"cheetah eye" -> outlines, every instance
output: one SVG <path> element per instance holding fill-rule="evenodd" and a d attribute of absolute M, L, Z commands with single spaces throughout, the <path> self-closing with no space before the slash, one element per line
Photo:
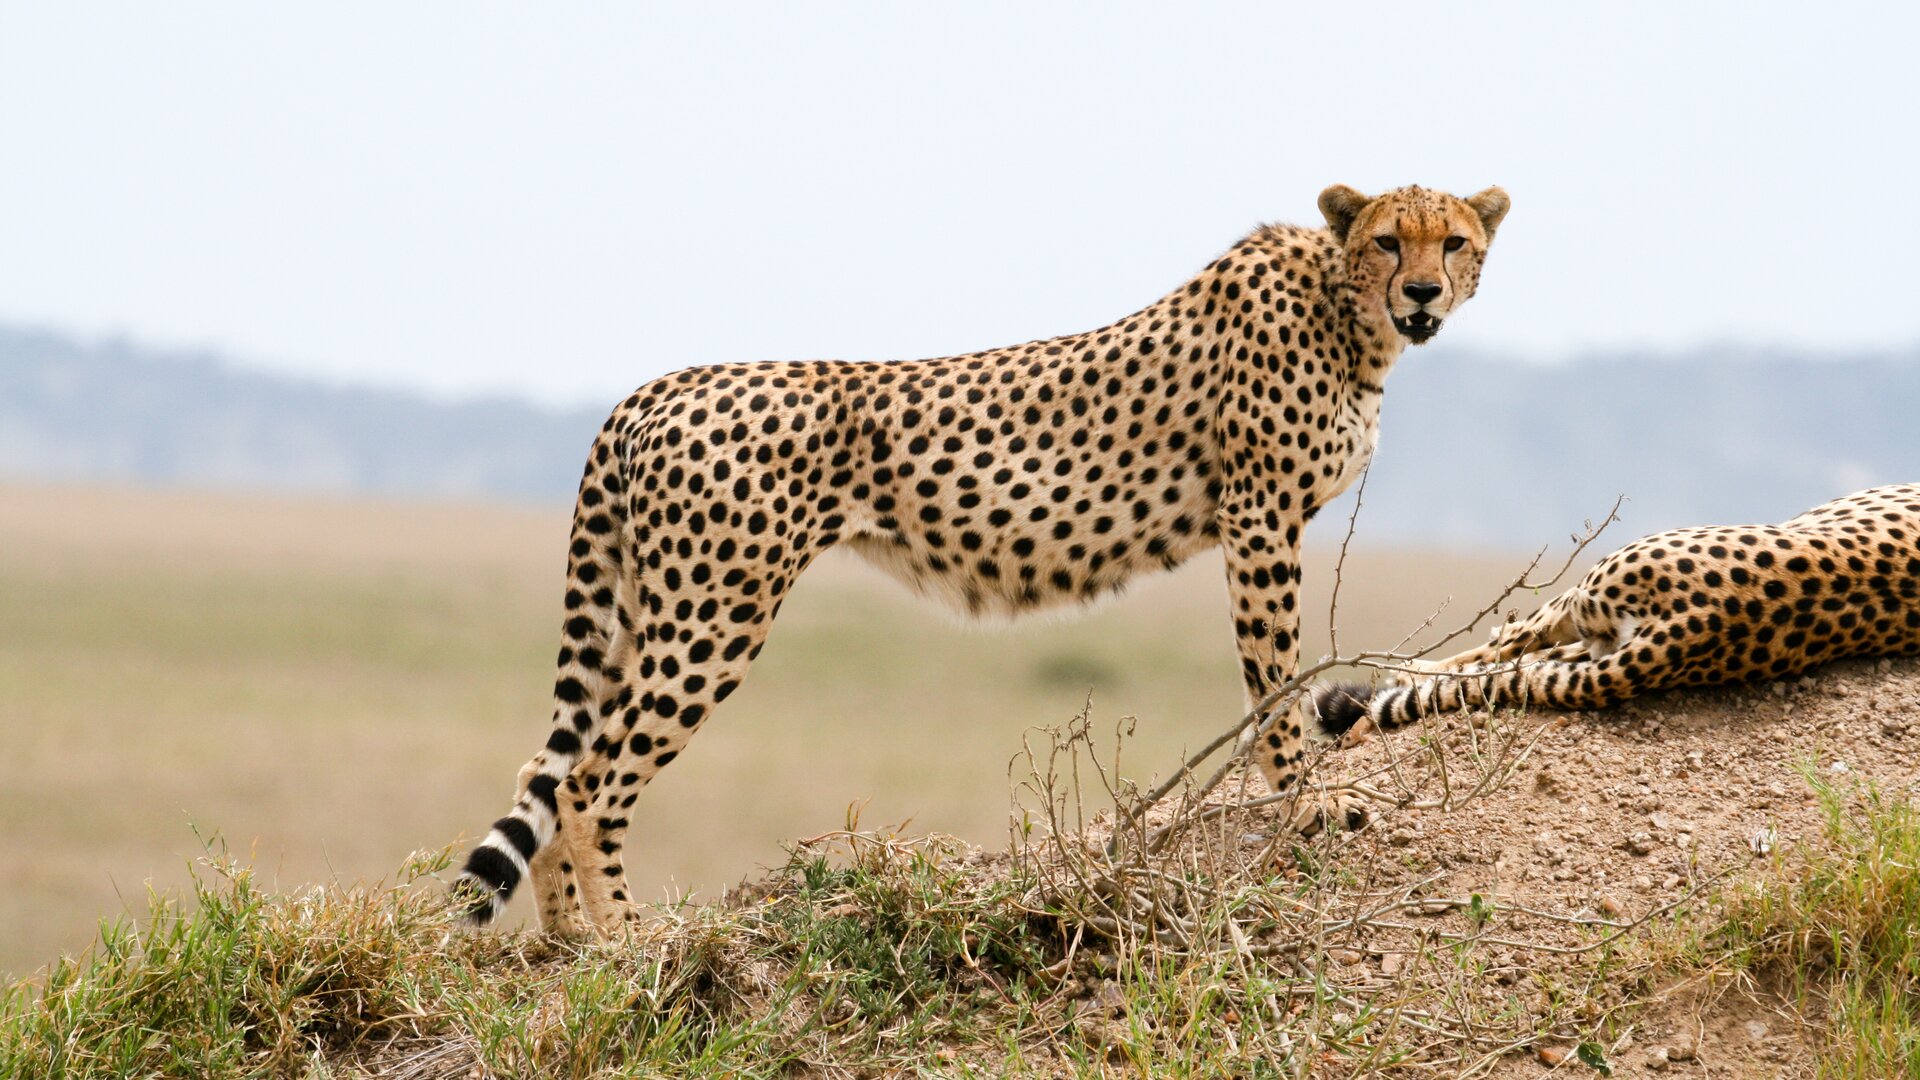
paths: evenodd
<path fill-rule="evenodd" d="M 1449 236 L 1444 242 L 1443 246 L 1445 251 L 1450 252 L 1457 251 L 1467 242 L 1463 236 Z"/>
<path fill-rule="evenodd" d="M 1383 235 L 1375 238 L 1375 242 L 1380 249 L 1389 253 L 1396 253 L 1399 249 L 1399 242 L 1397 237 L 1389 235 Z"/>

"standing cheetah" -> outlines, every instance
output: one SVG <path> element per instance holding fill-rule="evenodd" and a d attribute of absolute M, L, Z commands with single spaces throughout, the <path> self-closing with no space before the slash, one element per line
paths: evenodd
<path fill-rule="evenodd" d="M 1315 692 L 1323 732 L 1339 737 L 1360 724 L 1388 730 L 1440 711 L 1507 702 L 1561 709 L 1600 709 L 1646 692 L 1751 679 L 1791 677 L 1839 657 L 1920 653 L 1920 484 L 1877 487 L 1823 504 L 1779 525 L 1688 528 L 1647 536 L 1604 558 L 1575 586 L 1526 619 L 1498 627 L 1490 644 L 1420 668 L 1400 684 L 1375 691 L 1337 686 Z"/>
<path fill-rule="evenodd" d="M 1411 186 L 1373 198 L 1337 185 L 1318 199 L 1327 227 L 1264 226 L 1159 302 L 1095 331 L 945 359 L 886 363 L 809 362 L 733 364 L 688 369 L 647 384 L 614 410 L 592 448 L 575 509 L 550 738 L 520 772 L 518 801 L 469 856 L 457 887 L 478 922 L 496 916 L 522 877 L 533 877 L 541 927 L 560 934 L 611 933 L 633 916 L 620 853 L 637 794 L 741 683 L 794 579 L 826 548 L 845 544 L 923 593 L 973 613 L 1017 613 L 1096 597 L 1216 544 L 1224 546 L 1233 619 L 1249 702 L 1296 671 L 1300 528 L 1357 477 L 1375 448 L 1383 381 L 1408 343 L 1425 343 L 1475 291 L 1489 244 L 1510 203 L 1498 187 L 1464 199 Z M 1275 790 L 1296 778 L 1303 732 L 1292 715 L 1273 720 L 1259 761 Z"/>

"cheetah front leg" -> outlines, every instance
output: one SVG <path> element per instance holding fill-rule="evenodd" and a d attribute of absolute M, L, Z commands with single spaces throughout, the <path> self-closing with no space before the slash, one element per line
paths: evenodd
<path fill-rule="evenodd" d="M 1266 531 L 1255 531 L 1256 518 L 1221 513 L 1231 609 L 1249 709 L 1297 673 L 1299 653 L 1298 589 L 1300 574 L 1297 546 L 1275 543 Z M 1300 783 L 1305 748 L 1304 713 L 1298 699 L 1269 718 L 1254 755 L 1275 794 L 1287 791 Z M 1300 801 L 1292 823 L 1303 832 L 1314 833 L 1328 821 L 1338 821 L 1348 828 L 1358 828 L 1366 821 L 1365 801 L 1345 793 L 1309 797 Z"/>

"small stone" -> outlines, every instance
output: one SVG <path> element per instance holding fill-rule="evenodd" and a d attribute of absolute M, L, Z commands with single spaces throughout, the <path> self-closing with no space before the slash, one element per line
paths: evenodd
<path fill-rule="evenodd" d="M 1096 1020 L 1078 1025 L 1082 1038 L 1093 1047 L 1104 1052 L 1110 1061 L 1118 1061 L 1123 1057 L 1129 1037 L 1128 1025 L 1114 1020 Z"/>

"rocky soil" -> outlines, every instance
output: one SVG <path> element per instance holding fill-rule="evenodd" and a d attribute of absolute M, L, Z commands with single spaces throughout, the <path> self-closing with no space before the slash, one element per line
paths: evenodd
<path fill-rule="evenodd" d="M 1566 998 L 1585 979 L 1596 1001 L 1608 1001 L 1597 940 L 1637 923 L 1650 928 L 1672 909 L 1750 867 L 1755 859 L 1821 840 L 1822 822 L 1808 773 L 1846 790 L 1868 782 L 1888 796 L 1911 800 L 1920 775 L 1920 660 L 1848 661 L 1797 681 L 1653 696 L 1604 713 L 1458 717 L 1367 741 L 1322 760 L 1320 780 L 1364 776 L 1379 789 L 1417 794 L 1416 804 L 1380 811 L 1372 827 L 1352 838 L 1344 865 L 1378 867 L 1378 891 L 1417 885 L 1414 895 L 1434 898 L 1430 917 L 1413 908 L 1328 946 L 1328 975 L 1360 996 L 1379 997 L 1399 981 L 1423 978 L 1410 968 L 1438 933 L 1470 938 L 1484 968 L 1457 992 L 1548 1014 L 1554 997 Z M 1811 1038 L 1788 1003 L 1762 987 L 1694 983 L 1661 987 L 1653 1006 L 1632 1010 L 1606 1055 L 1616 1076 L 1776 1077 L 1806 1074 L 1811 1069 Z M 1504 1054 L 1491 1076 L 1592 1075 L 1569 1046 L 1543 1042 Z M 1498 789 L 1459 799 L 1478 774 L 1505 776 Z M 1447 747 L 1445 780 L 1421 747 L 1437 738 Z M 1453 807 L 1417 807 L 1451 786 Z M 1482 917 L 1470 910 L 1478 894 Z"/>

